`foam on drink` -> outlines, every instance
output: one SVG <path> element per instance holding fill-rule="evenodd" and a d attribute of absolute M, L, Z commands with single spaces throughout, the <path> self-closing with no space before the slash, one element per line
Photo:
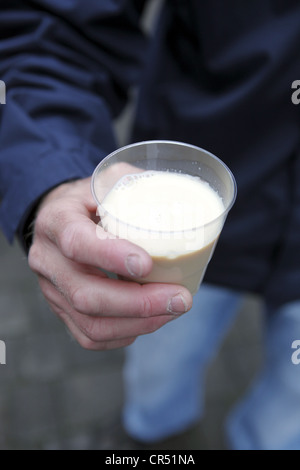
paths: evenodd
<path fill-rule="evenodd" d="M 104 198 L 100 209 L 101 223 L 105 230 L 116 236 L 130 240 L 145 249 L 153 257 L 154 267 L 149 277 L 138 281 L 143 282 L 149 282 L 153 279 L 157 282 L 170 282 L 182 284 L 189 288 L 193 294 L 197 291 L 223 224 L 221 216 L 224 212 L 224 205 L 219 195 L 209 184 L 198 177 L 167 171 L 146 171 L 139 173 L 125 175 L 117 182 Z"/>

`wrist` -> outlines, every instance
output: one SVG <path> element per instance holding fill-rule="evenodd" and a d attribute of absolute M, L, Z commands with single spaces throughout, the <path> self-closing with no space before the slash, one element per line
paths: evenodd
<path fill-rule="evenodd" d="M 18 230 L 17 235 L 20 243 L 27 256 L 31 246 L 33 242 L 34 231 L 36 218 L 39 211 L 44 204 L 50 199 L 57 197 L 57 195 L 64 191 L 64 187 L 75 180 L 71 180 L 69 181 L 58 185 L 53 187 L 41 195 L 35 203 L 30 207 L 21 224 Z"/>

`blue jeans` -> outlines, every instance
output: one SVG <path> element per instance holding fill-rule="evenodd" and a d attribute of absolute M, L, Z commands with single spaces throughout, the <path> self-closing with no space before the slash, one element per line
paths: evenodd
<path fill-rule="evenodd" d="M 124 417 L 124 426 L 128 433 L 134 437 L 145 442 L 152 442 L 183 431 L 199 420 L 203 413 L 203 395 L 207 365 L 218 351 L 221 342 L 234 321 L 243 300 L 243 295 L 231 290 L 214 287 L 203 284 L 195 297 L 192 310 L 187 314 L 165 326 L 156 333 L 138 338 L 127 350 L 124 371 L 125 394 Z M 227 436 L 232 449 L 251 450 L 285 450 L 300 449 L 300 366 L 292 363 L 292 343 L 296 340 L 300 340 L 300 301 L 287 304 L 275 312 L 267 311 L 265 318 L 265 355 L 263 367 L 250 392 L 233 410 L 226 423 Z"/>

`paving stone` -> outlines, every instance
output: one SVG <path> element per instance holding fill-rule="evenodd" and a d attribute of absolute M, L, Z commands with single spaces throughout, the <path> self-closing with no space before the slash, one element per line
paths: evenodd
<path fill-rule="evenodd" d="M 35 382 L 23 383 L 19 382 L 17 386 L 10 390 L 10 394 L 8 402 L 8 408 L 6 426 L 5 432 L 8 440 L 14 448 L 18 449 L 25 448 L 38 448 L 40 440 L 44 437 L 50 435 L 54 432 L 56 427 L 55 414 L 55 401 L 48 384 Z"/>
<path fill-rule="evenodd" d="M 59 398 L 60 414 L 62 421 L 70 426 L 79 425 L 83 423 L 97 424 L 104 420 L 106 421 L 110 414 L 114 414 L 116 410 L 120 410 L 122 402 L 122 384 L 120 370 L 112 368 L 103 372 L 100 370 L 84 371 L 68 378 L 57 385 L 56 393 Z"/>

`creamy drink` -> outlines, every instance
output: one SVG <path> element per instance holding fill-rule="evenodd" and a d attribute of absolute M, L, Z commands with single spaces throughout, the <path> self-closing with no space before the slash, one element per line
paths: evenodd
<path fill-rule="evenodd" d="M 222 220 L 217 221 L 224 212 L 224 205 L 222 199 L 210 185 L 196 176 L 167 171 L 151 171 L 123 175 L 106 195 L 101 203 L 101 225 L 108 232 L 120 238 L 124 238 L 144 248 L 151 256 L 153 260 L 153 270 L 147 278 L 137 280 L 141 282 L 168 282 L 181 284 L 188 288 L 192 294 L 196 293 L 212 254 L 217 239 L 222 228 Z"/>
<path fill-rule="evenodd" d="M 104 158 L 94 170 L 91 187 L 100 218 L 97 228 L 98 238 L 106 238 L 109 233 L 116 237 L 126 239 L 144 248 L 153 259 L 153 269 L 148 277 L 135 280 L 142 283 L 153 282 L 175 283 L 187 287 L 193 295 L 197 292 L 228 213 L 234 203 L 236 195 L 236 186 L 234 178 L 227 166 L 219 159 L 208 151 L 192 145 L 179 142 L 158 140 L 132 144 L 119 149 Z"/>

